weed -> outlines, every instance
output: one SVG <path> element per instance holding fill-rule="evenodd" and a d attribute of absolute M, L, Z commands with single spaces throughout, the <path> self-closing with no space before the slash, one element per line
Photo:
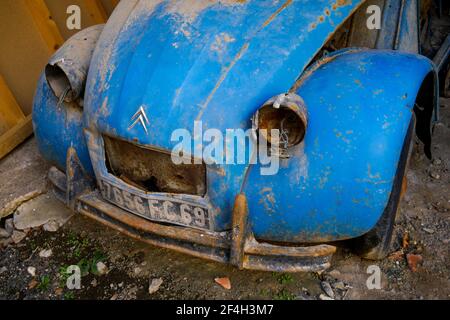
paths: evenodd
<path fill-rule="evenodd" d="M 43 291 L 47 291 L 50 284 L 50 277 L 47 275 L 43 275 L 42 277 L 41 275 L 40 281 L 37 287 L 39 290 Z"/>
<path fill-rule="evenodd" d="M 278 293 L 274 296 L 274 300 L 295 300 L 296 296 L 293 294 L 289 292 L 284 289 Z"/>
<path fill-rule="evenodd" d="M 73 300 L 75 299 L 74 292 L 72 291 L 67 291 L 69 292 L 65 292 L 63 298 L 64 296 L 64 300 Z"/>
<path fill-rule="evenodd" d="M 280 284 L 284 285 L 292 282 L 293 280 L 292 276 L 289 274 L 282 274 L 280 275 L 279 275 L 277 279 Z"/>

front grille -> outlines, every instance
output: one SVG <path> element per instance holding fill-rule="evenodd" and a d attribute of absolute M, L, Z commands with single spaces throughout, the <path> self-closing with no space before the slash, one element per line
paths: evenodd
<path fill-rule="evenodd" d="M 106 160 L 106 166 L 109 173 L 129 184 L 148 192 L 171 193 L 204 196 L 206 193 L 206 166 L 203 164 L 185 164 L 177 165 L 172 162 L 170 153 L 147 148 L 121 140 L 104 136 Z"/>

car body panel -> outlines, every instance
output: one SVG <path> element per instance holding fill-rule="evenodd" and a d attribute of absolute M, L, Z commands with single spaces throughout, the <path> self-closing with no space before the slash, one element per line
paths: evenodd
<path fill-rule="evenodd" d="M 120 2 L 101 34 L 93 54 L 87 80 L 83 109 L 71 109 L 65 101 L 60 106 L 42 78 L 35 99 L 34 120 L 38 141 L 43 154 L 65 172 L 66 151 L 73 146 L 87 174 L 96 176 L 98 187 L 103 179 L 131 193 L 142 192 L 109 173 L 105 163 L 104 134 L 146 147 L 169 151 L 178 143 L 170 139 L 173 131 L 180 128 L 193 131 L 194 121 L 201 121 L 203 130 L 213 128 L 223 132 L 227 129 L 250 129 L 252 115 L 270 98 L 289 91 L 296 92 L 304 99 L 308 112 L 309 125 L 305 141 L 291 152 L 291 159 L 283 160 L 279 175 L 261 176 L 258 165 L 208 165 L 206 196 L 153 194 L 161 198 L 169 197 L 210 208 L 214 222 L 211 232 L 230 231 L 235 197 L 243 191 L 248 201 L 250 229 L 257 239 L 294 243 L 305 242 L 311 243 L 341 240 L 360 236 L 372 228 L 382 214 L 392 188 L 392 183 L 405 134 L 411 119 L 415 98 L 425 76 L 433 70 L 432 62 L 418 55 L 382 50 L 345 50 L 319 60 L 312 68 L 306 69 L 330 37 L 364 1 L 300 0 L 274 1 L 184 1 L 144 1 L 130 0 Z M 135 116 L 142 108 L 148 119 L 147 124 L 133 126 Z"/>
<path fill-rule="evenodd" d="M 255 235 L 258 239 L 281 241 L 292 242 L 324 242 L 351 238 L 366 233 L 374 227 L 387 204 L 391 192 L 404 139 L 410 123 L 417 94 L 424 79 L 434 69 L 428 59 L 391 50 L 349 50 L 339 52 L 320 61 L 298 82 L 296 91 L 305 101 L 310 119 L 304 142 L 293 151 L 290 159 L 284 161 L 277 176 L 261 176 L 256 165 L 251 171 L 245 192 L 249 199 L 249 215 Z"/>

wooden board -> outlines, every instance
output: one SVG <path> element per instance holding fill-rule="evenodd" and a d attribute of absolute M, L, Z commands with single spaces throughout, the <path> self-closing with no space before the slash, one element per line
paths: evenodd
<path fill-rule="evenodd" d="M 0 74 L 0 136 L 10 129 L 16 124 L 25 118 L 25 117 L 15 98 L 11 92 L 5 81 Z"/>
<path fill-rule="evenodd" d="M 1 136 L 0 137 L 0 160 L 32 134 L 33 131 L 31 114 L 29 115 Z"/>

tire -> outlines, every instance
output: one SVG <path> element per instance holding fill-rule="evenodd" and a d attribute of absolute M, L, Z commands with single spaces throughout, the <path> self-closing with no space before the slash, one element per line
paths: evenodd
<path fill-rule="evenodd" d="M 405 175 L 408 162 L 412 148 L 412 140 L 415 124 L 415 119 L 413 115 L 403 146 L 399 163 L 397 169 L 392 191 L 386 207 L 380 219 L 372 230 L 362 236 L 361 236 L 350 241 L 350 245 L 353 251 L 362 258 L 370 260 L 380 260 L 386 257 L 389 253 L 390 245 L 394 228 L 396 215 L 398 210 L 401 199 L 406 187 L 405 182 Z"/>

